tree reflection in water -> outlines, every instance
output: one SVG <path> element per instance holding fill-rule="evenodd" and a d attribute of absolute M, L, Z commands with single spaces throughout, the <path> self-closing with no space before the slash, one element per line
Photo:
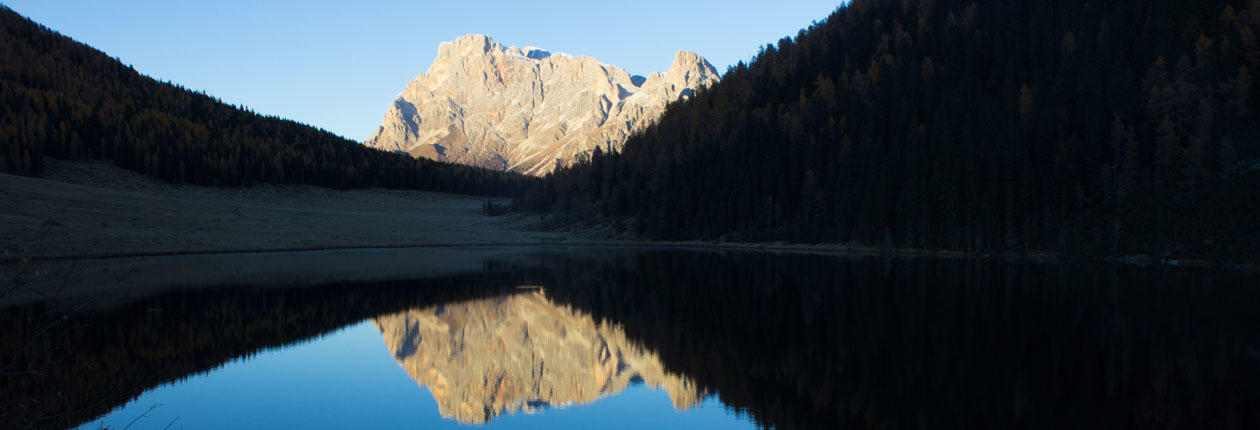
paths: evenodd
<path fill-rule="evenodd" d="M 21 426 L 43 416 L 38 427 L 66 426 L 89 421 L 147 388 L 214 368 L 225 361 L 315 336 L 372 317 L 390 350 L 413 378 L 449 399 L 442 413 L 476 423 L 501 413 L 559 403 L 592 401 L 639 379 L 666 387 L 680 409 L 711 393 L 764 426 L 783 428 L 891 427 L 1098 427 L 1257 428 L 1260 397 L 1260 285 L 1254 276 L 1187 269 L 1131 268 L 1081 264 L 1037 265 L 985 263 L 968 260 L 843 258 L 817 256 L 622 250 L 536 253 L 487 265 L 484 272 L 464 277 L 375 285 L 276 290 L 240 288 L 175 294 L 77 317 L 74 324 L 31 344 L 32 322 L 46 310 L 37 306 L 4 310 L 0 351 L 38 373 L 0 376 L 4 427 Z M 538 285 L 541 289 L 517 290 L 516 285 Z"/>
<path fill-rule="evenodd" d="M 612 265 L 561 257 L 542 264 L 555 276 L 547 293 L 554 300 L 589 312 L 597 319 L 620 323 L 628 335 L 659 353 L 668 369 L 690 377 L 732 407 L 748 411 L 760 424 L 781 428 L 892 427 L 1048 428 L 1081 427 L 1257 428 L 1260 399 L 1260 284 L 1254 276 L 1203 271 L 1080 265 L 1008 265 L 934 259 L 844 259 L 792 256 L 645 253 L 620 255 Z"/>
<path fill-rule="evenodd" d="M 330 285 L 297 289 L 274 289 L 239 287 L 172 293 L 112 309 L 71 314 L 67 320 L 46 331 L 50 318 L 62 315 L 51 305 L 27 306 L 0 310 L 0 355 L 12 369 L 0 376 L 0 428 L 65 428 L 83 424 L 127 402 L 151 388 L 210 371 L 235 358 L 249 357 L 265 350 L 283 347 L 326 334 L 370 317 L 432 303 L 450 302 L 503 294 L 511 289 L 483 276 L 472 278 L 450 278 L 367 285 Z"/>

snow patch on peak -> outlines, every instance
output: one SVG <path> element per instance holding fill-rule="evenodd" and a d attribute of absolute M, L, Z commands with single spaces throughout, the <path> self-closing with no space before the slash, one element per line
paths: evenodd
<path fill-rule="evenodd" d="M 545 59 L 551 56 L 553 54 L 551 52 L 544 49 L 532 46 L 528 46 L 523 49 L 525 56 L 532 59 L 539 60 Z"/>

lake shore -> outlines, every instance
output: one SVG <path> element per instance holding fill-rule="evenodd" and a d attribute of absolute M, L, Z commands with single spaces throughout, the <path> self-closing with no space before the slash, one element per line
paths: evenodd
<path fill-rule="evenodd" d="M 101 163 L 52 161 L 43 178 L 0 175 L 0 197 L 9 204 L 0 205 L 0 279 L 0 306 L 57 298 L 96 301 L 98 305 L 117 303 L 173 289 L 230 285 L 287 286 L 353 281 L 366 282 L 453 275 L 479 270 L 486 261 L 558 247 L 586 247 L 612 249 L 662 249 L 854 256 L 922 257 L 1036 262 L 1099 261 L 1126 265 L 1203 267 L 1256 272 L 1257 267 L 1195 260 L 1170 260 L 1139 256 L 1088 259 L 1045 252 L 984 255 L 964 252 L 885 248 L 851 244 L 750 243 L 701 241 L 661 242 L 628 239 L 603 225 L 544 231 L 536 228 L 536 218 L 525 215 L 488 216 L 481 211 L 485 198 L 430 192 L 371 189 L 344 191 L 305 186 L 261 186 L 246 188 L 222 188 L 167 184 Z"/>

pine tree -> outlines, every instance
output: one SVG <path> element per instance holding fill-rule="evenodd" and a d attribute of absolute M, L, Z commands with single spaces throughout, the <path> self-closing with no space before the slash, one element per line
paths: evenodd
<path fill-rule="evenodd" d="M 1138 169 L 1137 141 L 1132 134 L 1124 125 L 1119 115 L 1115 114 L 1111 132 L 1111 143 L 1113 154 L 1113 160 L 1111 174 L 1114 183 L 1112 191 L 1112 195 L 1119 200 L 1123 200 L 1132 192 Z"/>
<path fill-rule="evenodd" d="M 1159 125 L 1156 138 L 1156 150 L 1153 175 L 1153 182 L 1157 187 L 1163 184 L 1169 179 L 1176 164 L 1181 157 L 1181 147 L 1175 124 L 1170 116 L 1165 116 Z"/>

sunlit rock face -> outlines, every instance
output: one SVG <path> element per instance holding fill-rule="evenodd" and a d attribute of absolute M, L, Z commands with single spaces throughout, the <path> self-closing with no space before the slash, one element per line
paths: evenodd
<path fill-rule="evenodd" d="M 404 152 L 420 157 L 540 176 L 588 155 L 597 147 L 618 151 L 629 135 L 656 120 L 662 114 L 667 103 L 687 97 L 720 79 L 716 70 L 703 58 L 691 52 L 679 51 L 666 74 L 654 73 L 646 77 L 630 75 L 627 71 L 588 57 L 549 52 L 538 48 L 504 46 L 483 35 L 469 35 L 440 45 L 438 56 L 427 72 L 416 77 L 392 103 L 375 135 L 364 143 L 379 149 Z"/>
<path fill-rule="evenodd" d="M 595 322 L 589 315 L 551 302 L 540 289 L 510 296 L 437 306 L 379 317 L 374 320 L 389 350 L 409 375 L 433 394 L 443 416 L 467 423 L 484 423 L 502 414 L 548 407 L 587 403 L 623 390 L 637 379 L 668 391 L 676 409 L 689 409 L 705 397 L 689 379 L 665 371 L 658 355 L 628 341 L 620 326 Z"/>

